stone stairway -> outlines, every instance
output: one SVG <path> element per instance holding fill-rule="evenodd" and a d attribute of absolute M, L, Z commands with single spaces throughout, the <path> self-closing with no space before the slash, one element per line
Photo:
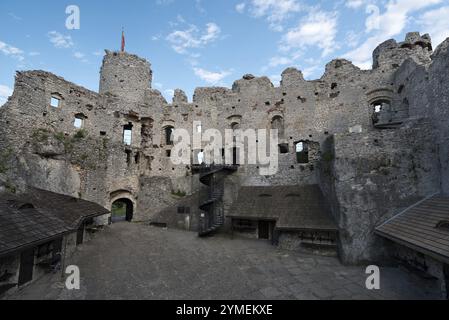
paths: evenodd
<path fill-rule="evenodd" d="M 210 166 L 203 166 L 200 175 L 200 182 L 208 187 L 208 195 L 206 200 L 201 202 L 199 208 L 200 208 L 199 227 L 199 236 L 202 237 L 210 236 L 223 226 L 224 222 L 224 213 L 216 204 L 222 200 L 224 193 L 224 186 L 223 179 L 217 176 L 222 173 L 227 174 L 231 174 L 236 171 L 238 167 L 233 165 L 212 165 Z"/>

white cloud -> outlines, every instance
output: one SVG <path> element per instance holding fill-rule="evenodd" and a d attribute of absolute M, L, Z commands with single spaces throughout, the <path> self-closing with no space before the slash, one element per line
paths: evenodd
<path fill-rule="evenodd" d="M 174 31 L 168 35 L 166 39 L 171 45 L 174 50 L 178 53 L 183 54 L 187 53 L 189 49 L 202 47 L 214 41 L 220 36 L 221 30 L 217 24 L 213 23 L 208 23 L 205 30 L 202 33 L 196 25 L 190 25 L 189 29 L 183 30 L 178 30 Z"/>
<path fill-rule="evenodd" d="M 87 59 L 85 54 L 81 52 L 75 52 L 73 53 L 73 57 L 74 57 L 84 63 L 88 63 L 89 62 L 88 59 Z"/>
<path fill-rule="evenodd" d="M 274 67 L 286 65 L 293 63 L 293 61 L 291 58 L 282 56 L 275 56 L 270 59 L 268 66 L 270 67 Z"/>
<path fill-rule="evenodd" d="M 171 101 L 173 99 L 174 95 L 174 90 L 172 89 L 167 89 L 165 90 L 164 90 L 163 94 L 167 101 Z"/>
<path fill-rule="evenodd" d="M 195 0 L 195 6 L 198 11 L 202 14 L 205 14 L 206 12 L 206 11 L 202 5 L 201 1 L 203 0 Z"/>
<path fill-rule="evenodd" d="M 204 81 L 211 84 L 215 84 L 219 82 L 231 74 L 233 72 L 229 71 L 213 72 L 200 68 L 194 68 L 194 71 L 195 75 L 202 79 Z"/>
<path fill-rule="evenodd" d="M 362 34 L 360 33 L 358 33 L 352 30 L 351 30 L 346 33 L 345 40 L 346 45 L 351 48 L 356 47 L 360 41 Z"/>
<path fill-rule="evenodd" d="M 220 34 L 221 30 L 215 23 L 209 23 L 205 26 L 207 27 L 206 33 L 201 37 L 201 42 L 205 44 L 206 44 L 209 42 L 213 41 L 218 38 L 219 34 Z"/>
<path fill-rule="evenodd" d="M 170 21 L 168 22 L 171 27 L 175 27 L 181 24 L 186 23 L 186 22 L 183 16 L 179 14 L 178 14 L 175 21 Z"/>
<path fill-rule="evenodd" d="M 15 15 L 17 14 L 12 13 L 8 13 L 8 15 L 14 19 L 14 20 L 19 21 L 23 20 L 22 17 Z"/>
<path fill-rule="evenodd" d="M 88 59 L 87 59 L 85 54 L 81 52 L 77 52 L 79 51 L 73 53 L 73 57 L 74 57 L 84 63 L 87 63 L 88 61 Z"/>
<path fill-rule="evenodd" d="M 3 85 L 0 85 L 0 106 L 1 106 L 6 102 L 8 97 L 12 95 L 13 91 L 12 89 L 7 86 Z"/>
<path fill-rule="evenodd" d="M 79 59 L 83 59 L 85 56 L 83 53 L 79 52 L 75 52 L 74 55 L 75 58 Z"/>
<path fill-rule="evenodd" d="M 347 0 L 345 4 L 346 7 L 353 9 L 357 9 L 361 7 L 364 3 L 364 0 Z"/>
<path fill-rule="evenodd" d="M 271 81 L 274 84 L 272 85 L 279 86 L 280 84 L 280 82 L 282 78 L 280 75 L 272 75 L 269 77 Z"/>
<path fill-rule="evenodd" d="M 278 31 L 282 31 L 283 29 L 282 22 L 291 17 L 293 13 L 301 12 L 301 7 L 300 3 L 296 0 L 251 0 L 251 7 L 250 11 L 253 16 L 258 18 L 265 17 L 270 24 L 271 29 Z"/>
<path fill-rule="evenodd" d="M 19 61 L 23 61 L 24 59 L 23 54 L 24 56 L 24 51 L 20 49 L 0 41 L 0 52 L 7 56 L 11 56 L 19 60 Z"/>
<path fill-rule="evenodd" d="M 246 5 L 245 3 L 241 3 L 237 4 L 235 8 L 238 13 L 243 13 L 245 11 Z"/>
<path fill-rule="evenodd" d="M 308 67 L 303 70 L 302 71 L 303 75 L 305 79 L 310 79 L 314 77 L 318 77 L 317 73 L 320 69 L 320 67 L 319 65 L 316 65 Z"/>
<path fill-rule="evenodd" d="M 29 52 L 28 55 L 31 56 L 39 56 L 40 54 L 40 52 L 38 52 L 32 51 L 34 52 Z"/>
<path fill-rule="evenodd" d="M 157 0 L 156 3 L 158 5 L 168 5 L 174 2 L 174 0 Z"/>
<path fill-rule="evenodd" d="M 315 46 L 322 49 L 322 56 L 326 56 L 335 50 L 337 47 L 335 40 L 338 26 L 337 21 L 338 20 L 336 12 L 328 12 L 313 10 L 302 20 L 297 27 L 289 30 L 283 37 L 281 41 L 281 50 L 288 51 L 295 48 L 298 49 L 303 49 L 310 46 Z"/>
<path fill-rule="evenodd" d="M 372 23 L 367 23 L 367 31 L 371 32 L 372 36 L 368 37 L 366 41 L 359 47 L 345 54 L 344 57 L 352 60 L 354 64 L 362 68 L 366 68 L 372 64 L 372 52 L 379 44 L 403 32 L 410 18 L 410 14 L 416 11 L 423 9 L 432 5 L 439 4 L 443 0 L 428 0 L 424 1 L 420 0 L 389 0 L 385 6 L 385 12 L 376 16 L 377 28 L 373 29 L 372 27 Z M 371 15 L 366 19 L 372 22 L 373 16 Z"/>
<path fill-rule="evenodd" d="M 423 31 L 431 35 L 434 46 L 435 47 L 445 40 L 449 35 L 449 6 L 445 6 L 438 9 L 433 10 L 425 12 L 420 18 L 418 22 L 423 28 Z"/>
<path fill-rule="evenodd" d="M 74 46 L 73 40 L 72 39 L 70 35 L 64 35 L 60 33 L 55 31 L 52 31 L 47 34 L 49 38 L 51 43 L 57 48 L 70 48 Z"/>

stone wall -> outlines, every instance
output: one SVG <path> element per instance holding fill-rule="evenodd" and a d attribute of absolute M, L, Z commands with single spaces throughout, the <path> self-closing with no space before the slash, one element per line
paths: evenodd
<path fill-rule="evenodd" d="M 374 228 L 398 212 L 425 197 L 439 192 L 439 171 L 438 150 L 435 143 L 435 130 L 428 120 L 411 121 L 399 129 L 374 131 L 358 133 L 337 134 L 334 138 L 335 157 L 332 172 L 337 203 L 333 205 L 340 230 L 340 251 L 343 261 L 351 263 L 377 261 L 381 261 L 385 253 L 383 242 L 380 238 L 374 236 Z"/>
<path fill-rule="evenodd" d="M 432 62 L 428 67 L 417 65 L 414 61 L 410 59 L 405 62 L 398 71 L 395 76 L 395 85 L 400 101 L 405 101 L 410 105 L 410 117 L 429 117 L 437 129 L 436 136 L 436 143 L 439 150 L 439 154 L 441 169 L 441 187 L 443 192 L 449 195 L 449 92 L 447 89 L 447 84 L 449 80 L 449 38 L 439 46 L 432 55 Z"/>
<path fill-rule="evenodd" d="M 106 50 L 101 70 L 100 85 L 99 90 L 100 94 L 104 94 L 108 93 L 129 101 L 140 103 L 144 103 L 146 91 L 151 88 L 152 76 L 151 66 L 149 62 L 135 55 L 132 55 L 125 52 L 113 52 Z"/>
<path fill-rule="evenodd" d="M 337 256 L 337 251 L 335 248 L 335 241 L 336 235 L 332 233 L 323 231 L 308 231 L 310 232 L 302 231 L 281 231 L 278 240 L 279 244 L 279 248 L 286 250 L 297 251 L 310 254 L 315 254 L 327 256 Z M 321 237 L 325 240 L 320 241 L 317 239 Z M 315 241 L 311 241 L 312 238 L 315 238 Z"/>

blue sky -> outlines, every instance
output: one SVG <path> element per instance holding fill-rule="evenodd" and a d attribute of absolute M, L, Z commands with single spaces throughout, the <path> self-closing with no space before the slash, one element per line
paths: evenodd
<path fill-rule="evenodd" d="M 392 38 L 402 41 L 407 31 L 419 31 L 431 34 L 435 46 L 449 36 L 449 0 L 341 0 L 337 1 L 279 0 L 135 0 L 129 1 L 107 0 L 42 0 L 38 1 L 18 0 L 0 0 L 0 106 L 13 89 L 15 71 L 41 69 L 52 72 L 89 89 L 98 91 L 99 71 L 104 49 L 119 50 L 122 26 L 126 33 L 127 51 L 148 59 L 152 64 L 154 76 L 153 87 L 161 91 L 170 100 L 173 89 L 182 88 L 191 100 L 194 89 L 199 86 L 231 86 L 233 82 L 247 73 L 269 76 L 276 86 L 283 70 L 291 65 L 302 70 L 307 79 L 319 78 L 322 74 L 326 63 L 335 58 L 346 58 L 363 68 L 370 68 L 372 50 L 382 41 Z M 70 30 L 66 29 L 66 8 L 71 4 L 80 8 L 80 30 Z"/>

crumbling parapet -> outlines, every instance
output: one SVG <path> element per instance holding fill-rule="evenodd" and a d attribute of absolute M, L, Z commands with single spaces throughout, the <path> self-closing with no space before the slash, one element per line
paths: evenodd
<path fill-rule="evenodd" d="M 284 70 L 281 76 L 281 81 L 280 83 L 281 87 L 287 87 L 291 86 L 298 85 L 298 83 L 305 81 L 304 78 L 303 74 L 300 70 L 291 67 Z"/>
<path fill-rule="evenodd" d="M 185 92 L 180 89 L 176 89 L 174 92 L 173 100 L 173 104 L 184 104 L 188 103 L 188 99 L 186 94 L 185 93 Z"/>
<path fill-rule="evenodd" d="M 256 77 L 252 75 L 248 74 L 244 75 L 242 79 L 235 81 L 232 87 L 232 91 L 236 93 L 249 94 L 253 94 L 259 91 L 266 92 L 272 90 L 274 86 L 269 78 L 264 76 L 262 77 Z"/>
<path fill-rule="evenodd" d="M 391 39 L 386 41 L 378 46 L 373 53 L 373 69 L 381 68 L 387 70 L 394 70 L 400 67 L 403 61 L 410 57 L 420 64 L 428 64 L 431 62 L 432 48 L 430 36 L 426 34 L 422 36 L 416 32 L 408 33 L 404 42 L 397 43 L 395 40 Z"/>

